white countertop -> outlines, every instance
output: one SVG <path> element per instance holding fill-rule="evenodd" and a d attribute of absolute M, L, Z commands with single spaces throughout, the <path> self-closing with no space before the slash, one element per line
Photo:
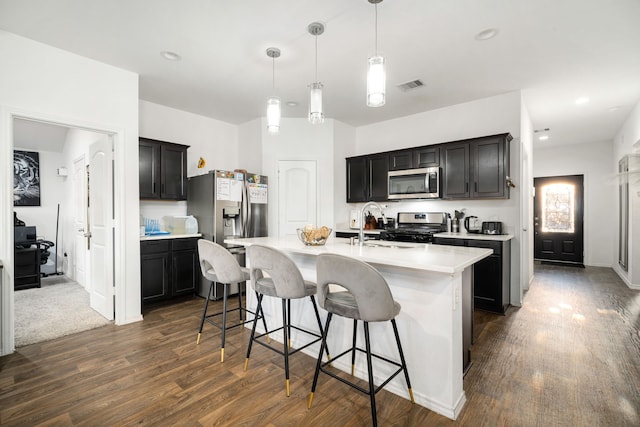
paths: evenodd
<path fill-rule="evenodd" d="M 201 233 L 197 233 L 193 234 L 170 234 L 162 235 L 144 236 L 140 236 L 140 241 L 156 240 L 169 239 L 190 238 L 194 238 L 201 237 Z"/>
<path fill-rule="evenodd" d="M 514 236 L 510 234 L 493 235 L 489 234 L 474 233 L 460 232 L 456 233 L 448 232 L 444 232 L 442 233 L 437 233 L 433 235 L 434 237 L 456 239 L 482 240 L 491 241 L 506 241 L 511 240 Z"/>
<path fill-rule="evenodd" d="M 267 237 L 225 240 L 225 243 L 231 243 L 246 246 L 257 244 L 268 246 L 287 252 L 314 255 L 325 253 L 333 253 L 347 256 L 371 263 L 450 274 L 454 274 L 463 270 L 467 267 L 489 256 L 494 252 L 490 249 L 400 242 L 370 241 L 363 246 L 349 244 L 349 239 L 330 237 L 325 246 L 307 246 L 301 243 L 296 236 L 288 236 L 283 238 Z"/>

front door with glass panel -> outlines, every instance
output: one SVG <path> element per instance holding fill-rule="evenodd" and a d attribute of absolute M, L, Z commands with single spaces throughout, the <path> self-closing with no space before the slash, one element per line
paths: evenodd
<path fill-rule="evenodd" d="M 535 193 L 534 204 L 534 258 L 538 260 L 583 265 L 583 175 L 534 178 Z"/>

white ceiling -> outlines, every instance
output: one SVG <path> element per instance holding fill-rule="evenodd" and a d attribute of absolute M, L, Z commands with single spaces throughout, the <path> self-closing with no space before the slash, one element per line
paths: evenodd
<path fill-rule="evenodd" d="M 272 62 L 265 52 L 268 47 L 280 47 L 283 56 L 275 60 L 275 92 L 284 101 L 298 101 L 298 107 L 284 107 L 283 117 L 305 117 L 307 110 L 307 85 L 314 80 L 314 37 L 307 32 L 307 25 L 316 21 L 325 24 L 325 32 L 318 37 L 318 79 L 325 84 L 324 96 L 326 116 L 355 126 L 359 126 L 521 89 L 535 129 L 550 128 L 550 140 L 543 144 L 569 144 L 611 140 L 640 97 L 640 0 L 386 0 L 378 5 L 378 44 L 388 63 L 387 104 L 379 109 L 364 106 L 366 59 L 374 51 L 374 7 L 366 0 L 192 0 L 179 2 L 174 0 L 0 0 L 0 28 L 44 43 L 138 73 L 141 99 L 237 124 L 265 115 L 265 99 L 272 94 Z M 500 30 L 496 38 L 477 42 L 473 36 L 489 27 Z M 395 86 L 416 79 L 422 80 L 425 86 L 406 93 Z M 164 50 L 178 52 L 182 58 L 179 62 L 169 62 L 159 55 Z M 573 101 L 582 95 L 591 98 L 589 103 L 577 107 Z"/>

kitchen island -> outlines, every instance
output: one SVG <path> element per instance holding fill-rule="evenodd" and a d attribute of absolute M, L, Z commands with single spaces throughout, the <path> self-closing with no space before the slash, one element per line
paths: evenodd
<path fill-rule="evenodd" d="M 293 259 L 307 280 L 316 281 L 316 256 L 322 253 L 340 254 L 364 261 L 375 267 L 387 280 L 394 298 L 402 307 L 397 323 L 410 375 L 416 403 L 452 419 L 457 417 L 466 400 L 463 388 L 463 371 L 469 367 L 473 316 L 473 264 L 492 254 L 490 249 L 374 241 L 367 242 L 362 246 L 350 244 L 349 239 L 332 238 L 323 246 L 304 246 L 294 235 L 282 238 L 271 237 L 225 240 L 226 243 L 248 246 L 259 244 L 276 248 L 285 252 Z M 370 324 L 373 351 L 393 359 L 398 359 L 393 332 L 389 322 Z M 339 353 L 350 346 L 353 321 L 335 316 L 328 344 L 330 352 Z M 314 314 L 308 299 L 292 300 L 292 322 L 306 329 L 317 330 Z M 269 325 L 281 325 L 280 301 L 268 297 L 262 304 Z M 384 388 L 404 398 L 409 398 L 404 380 L 398 376 Z M 356 360 L 355 376 L 367 378 L 366 359 L 361 357 Z M 391 367 L 374 364 L 374 374 L 377 380 L 388 377 Z M 292 334 L 292 344 L 294 348 L 309 339 L 305 334 Z M 247 307 L 256 308 L 255 292 L 247 292 Z M 303 351 L 316 359 L 319 349 L 319 343 Z M 351 371 L 351 366 L 340 359 L 333 365 L 347 372 Z M 282 341 L 282 336 L 274 335 L 275 340 Z M 326 320 L 326 313 L 321 309 L 321 316 Z M 252 261 L 247 256 L 247 266 Z"/>

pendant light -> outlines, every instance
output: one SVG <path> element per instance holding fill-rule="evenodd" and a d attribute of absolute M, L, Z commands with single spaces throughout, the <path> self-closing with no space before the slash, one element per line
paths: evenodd
<path fill-rule="evenodd" d="M 315 82 L 308 86 L 310 87 L 309 96 L 309 106 L 308 119 L 311 124 L 320 124 L 324 122 L 324 118 L 322 98 L 322 93 L 323 85 L 318 81 L 317 74 L 317 36 L 322 34 L 324 31 L 324 27 L 322 23 L 315 22 L 308 25 L 308 32 L 315 37 Z"/>
<path fill-rule="evenodd" d="M 382 2 L 384 0 L 367 0 L 375 6 L 375 51 L 374 56 L 369 57 L 368 61 L 367 84 L 367 106 L 372 107 L 377 107 L 385 105 L 385 90 L 386 82 L 385 61 L 384 57 L 378 54 L 377 31 L 377 4 Z"/>
<path fill-rule="evenodd" d="M 267 129 L 269 133 L 274 134 L 279 133 L 281 114 L 281 106 L 280 99 L 275 96 L 275 58 L 279 57 L 281 53 L 279 49 L 271 47 L 266 52 L 268 57 L 272 58 L 272 89 L 273 95 L 267 99 Z"/>

